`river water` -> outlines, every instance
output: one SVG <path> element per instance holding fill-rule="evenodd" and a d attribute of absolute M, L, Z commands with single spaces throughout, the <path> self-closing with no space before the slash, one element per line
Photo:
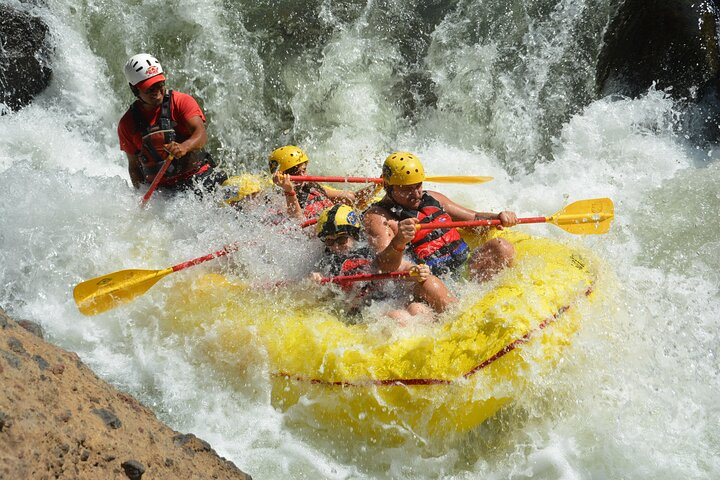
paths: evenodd
<path fill-rule="evenodd" d="M 639 99 L 594 97 L 594 61 L 614 2 L 608 0 L 498 1 L 218 1 L 47 0 L 40 5 L 1 1 L 41 16 L 50 26 L 54 48 L 52 85 L 29 107 L 0 117 L 0 305 L 11 315 L 40 322 L 51 341 L 76 352 L 102 378 L 137 396 L 175 430 L 194 433 L 255 478 L 668 479 L 720 477 L 720 386 L 718 352 L 720 324 L 720 230 L 717 150 L 690 146 L 677 126 L 678 111 L 664 92 L 652 90 Z M 168 73 L 168 86 L 197 96 L 207 115 L 211 151 L 233 173 L 264 170 L 268 151 L 287 143 L 299 144 L 310 154 L 312 174 L 377 176 L 382 159 L 396 149 L 418 153 L 430 175 L 491 175 L 496 180 L 480 186 L 434 186 L 463 204 L 486 211 L 513 209 L 522 216 L 550 215 L 571 201 L 608 196 L 615 202 L 616 220 L 607 235 L 574 237 L 550 225 L 516 228 L 590 249 L 602 260 L 601 309 L 586 318 L 554 377 L 536 380 L 537 388 L 469 435 L 446 445 L 375 448 L 360 441 L 337 444 L 289 424 L 283 413 L 271 407 L 268 381 L 263 371 L 213 352 L 217 332 L 207 328 L 186 336 L 167 327 L 178 292 L 203 273 L 244 271 L 265 279 L 292 278 L 306 271 L 308 260 L 298 236 L 264 232 L 251 214 L 239 219 L 229 210 L 190 197 L 156 198 L 141 212 L 116 138 L 116 122 L 133 99 L 121 72 L 126 58 L 143 50 L 157 55 Z M 216 250 L 238 240 L 248 247 L 225 261 L 210 262 L 169 276 L 134 302 L 92 318 L 78 313 L 71 289 L 82 280 L 128 268 L 161 269 Z"/>

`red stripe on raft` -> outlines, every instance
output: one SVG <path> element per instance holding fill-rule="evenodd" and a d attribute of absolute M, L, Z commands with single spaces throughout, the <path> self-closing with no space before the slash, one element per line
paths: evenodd
<path fill-rule="evenodd" d="M 271 375 L 278 377 L 284 377 L 288 379 L 297 381 L 330 386 L 353 387 L 380 386 L 411 386 L 434 385 L 449 385 L 457 382 L 455 380 L 448 380 L 428 378 L 395 379 L 373 380 L 369 380 L 358 383 L 343 381 L 329 381 L 313 378 L 307 378 L 283 372 L 276 372 Z M 464 374 L 460 377 L 465 379 L 470 377 L 481 370 L 487 367 L 522 344 L 526 343 L 536 334 L 558 319 L 564 313 L 572 307 L 568 305 L 562 307 L 554 314 L 539 324 L 537 328 L 527 333 L 504 347 L 498 352 Z M 585 292 L 585 296 L 589 296 L 592 292 L 592 287 L 588 287 Z"/>
<path fill-rule="evenodd" d="M 463 375 L 464 379 L 469 377 L 478 371 L 488 366 L 503 356 L 509 353 L 520 345 L 528 342 L 533 335 L 543 329 L 548 325 L 553 322 L 561 315 L 565 312 L 570 309 L 570 306 L 562 306 L 556 314 L 540 323 L 536 329 L 529 332 L 520 338 L 507 345 L 497 353 L 486 360 Z"/>

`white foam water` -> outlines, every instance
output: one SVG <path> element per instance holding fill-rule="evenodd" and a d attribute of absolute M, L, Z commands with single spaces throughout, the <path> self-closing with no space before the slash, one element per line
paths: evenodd
<path fill-rule="evenodd" d="M 103 378 L 138 397 L 176 430 L 195 433 L 255 478 L 451 478 L 456 479 L 717 478 L 720 474 L 719 376 L 720 286 L 718 165 L 715 151 L 694 149 L 673 131 L 677 110 L 664 92 L 652 90 L 640 99 L 592 99 L 592 66 L 587 55 L 570 55 L 590 39 L 597 43 L 612 2 L 564 1 L 546 5 L 483 1 L 459 2 L 437 18 L 411 1 L 389 5 L 328 2 L 193 2 L 88 1 L 81 4 L 51 0 L 40 6 L 5 0 L 6 4 L 40 15 L 51 27 L 53 78 L 50 87 L 25 109 L 0 117 L 0 254 L 1 306 L 12 315 L 41 322 L 51 340 L 75 352 Z M 116 122 L 132 99 L 120 72 L 126 58 L 142 49 L 160 56 L 173 88 L 197 95 L 208 115 L 211 149 L 230 171 L 260 171 L 271 148 L 293 141 L 309 151 L 312 174 L 377 175 L 382 159 L 394 149 L 417 152 L 430 175 L 491 175 L 496 179 L 480 186 L 429 185 L 468 206 L 486 211 L 512 209 L 523 216 L 550 215 L 575 199 L 612 197 L 617 213 L 609 234 L 576 238 L 548 224 L 516 228 L 592 249 L 602 260 L 602 308 L 586 318 L 553 377 L 533 379 L 533 386 L 500 414 L 452 445 L 380 449 L 364 443 L 334 444 L 293 425 L 271 403 L 266 371 L 248 366 L 255 354 L 248 348 L 240 359 L 216 351 L 219 332 L 212 328 L 179 333 L 166 324 L 176 290 L 206 272 L 237 275 L 237 265 L 259 279 L 298 278 L 306 272 L 314 247 L 301 235 L 266 231 L 257 218 L 183 195 L 171 199 L 155 198 L 144 212 L 138 208 L 139 193 L 130 187 L 124 155 L 117 149 Z M 80 315 L 71 296 L 74 285 L 86 279 L 127 268 L 161 269 L 214 251 L 238 240 L 247 247 L 231 257 L 173 274 L 135 301 L 93 318 Z M 417 87 L 406 80 L 419 71 L 432 87 Z M 416 104 L 402 95 L 412 90 Z"/>

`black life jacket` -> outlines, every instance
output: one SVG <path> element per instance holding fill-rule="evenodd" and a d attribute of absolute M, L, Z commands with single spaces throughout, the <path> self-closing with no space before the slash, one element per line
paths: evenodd
<path fill-rule="evenodd" d="M 130 107 L 141 133 L 143 146 L 138 156 L 146 182 L 150 184 L 162 167 L 168 154 L 164 149 L 164 145 L 173 141 L 180 143 L 186 140 L 175 131 L 176 122 L 172 121 L 172 90 L 168 90 L 163 99 L 160 115 L 156 123 L 150 125 L 135 103 Z M 168 187 L 176 185 L 196 174 L 201 173 L 209 168 L 207 151 L 201 150 L 193 151 L 181 158 L 174 159 L 166 171 L 159 185 Z"/>
<path fill-rule="evenodd" d="M 469 248 L 456 228 L 447 229 L 424 229 L 418 230 L 413 240 L 409 243 L 412 256 L 417 263 L 427 263 L 434 275 L 441 275 L 455 270 L 465 262 L 469 254 Z M 407 209 L 398 205 L 386 206 L 399 220 L 410 218 L 417 218 L 422 225 L 432 222 L 452 221 L 451 216 L 444 211 L 440 202 L 424 191 L 418 210 Z"/>
<path fill-rule="evenodd" d="M 350 251 L 345 254 L 337 254 L 326 250 L 325 255 L 318 263 L 317 266 L 322 273 L 329 276 L 336 276 L 340 275 L 344 276 L 365 273 L 369 273 L 371 264 L 374 257 L 373 251 L 368 246 L 363 246 Z M 347 292 L 353 289 L 354 284 L 340 284 L 341 289 Z M 360 292 L 364 292 L 364 287 Z"/>
<path fill-rule="evenodd" d="M 318 217 L 323 210 L 334 205 L 334 202 L 330 199 L 319 185 L 312 183 L 305 183 L 297 190 L 298 201 L 306 218 L 313 218 Z"/>
<path fill-rule="evenodd" d="M 347 275 L 352 275 L 369 272 L 369 266 L 372 262 L 374 255 L 371 249 L 367 246 L 363 246 L 350 251 L 345 254 L 339 254 L 328 252 L 323 257 L 318 263 L 318 268 L 325 274 L 330 276 Z"/>

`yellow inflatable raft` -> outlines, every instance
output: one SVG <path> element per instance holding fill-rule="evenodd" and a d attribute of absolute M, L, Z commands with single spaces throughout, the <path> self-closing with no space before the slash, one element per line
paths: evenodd
<path fill-rule="evenodd" d="M 411 438 L 435 439 L 472 429 L 491 416 L 521 388 L 529 370 L 534 375 L 550 374 L 584 315 L 577 305 L 593 295 L 597 277 L 597 262 L 592 255 L 547 239 L 506 231 L 501 234 L 516 246 L 517 262 L 487 285 L 478 287 L 465 297 L 455 311 L 443 315 L 438 323 L 406 334 L 394 335 L 368 324 L 348 324 L 326 305 L 297 300 L 297 296 L 279 292 L 256 292 L 212 274 L 195 283 L 193 293 L 184 292 L 172 305 L 180 305 L 173 318 L 175 330 L 208 329 L 207 322 L 214 322 L 220 349 L 247 359 L 247 348 L 257 348 L 270 376 L 272 403 L 295 421 L 301 420 L 318 430 L 344 429 L 372 442 L 391 443 Z"/>

